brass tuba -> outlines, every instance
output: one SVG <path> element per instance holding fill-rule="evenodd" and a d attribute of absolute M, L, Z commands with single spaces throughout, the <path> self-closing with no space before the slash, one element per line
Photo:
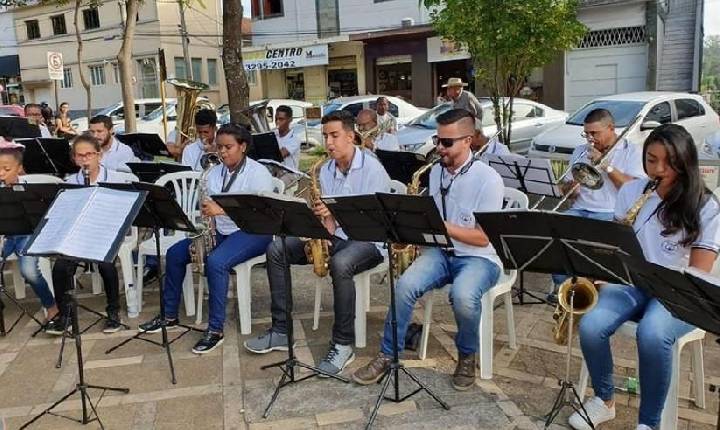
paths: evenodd
<path fill-rule="evenodd" d="M 564 281 L 561 285 L 558 292 L 558 303 L 554 312 L 553 317 L 555 324 L 553 328 L 553 336 L 556 343 L 563 345 L 567 345 L 568 341 L 567 336 L 568 330 L 571 292 L 574 292 L 573 302 L 574 326 L 577 326 L 581 316 L 589 311 L 596 305 L 598 298 L 598 291 L 596 287 L 589 279 L 582 277 L 571 277 Z"/>
<path fill-rule="evenodd" d="M 202 220 L 196 223 L 196 232 L 188 237 L 191 239 L 189 250 L 193 271 L 197 273 L 204 274 L 205 257 L 216 247 L 216 230 L 214 217 L 202 217 Z M 201 156 L 200 164 L 203 169 L 198 185 L 198 198 L 199 206 L 205 200 L 209 198 L 207 182 L 207 178 L 212 168 L 220 164 L 223 161 L 218 153 L 206 153 Z"/>
<path fill-rule="evenodd" d="M 323 277 L 327 275 L 329 270 L 329 250 L 327 241 L 322 239 L 310 239 L 306 241 L 304 249 L 308 262 L 313 265 L 313 272 L 319 277 Z M 323 164 L 327 160 L 327 156 L 323 156 L 312 165 L 310 172 L 311 185 L 309 192 L 309 203 L 312 205 L 321 198 L 321 194 L 319 179 L 319 172 Z"/>
<path fill-rule="evenodd" d="M 176 113 L 176 128 L 178 131 L 178 135 L 176 144 L 181 145 L 182 142 L 188 143 L 193 141 L 196 137 L 196 133 L 194 121 L 195 112 L 200 109 L 214 109 L 214 105 L 208 101 L 198 101 L 197 98 L 202 91 L 209 89 L 207 84 L 189 80 L 181 79 L 168 79 L 167 82 L 173 86 L 177 94 Z M 180 149 L 181 155 L 184 148 L 184 143 Z"/>

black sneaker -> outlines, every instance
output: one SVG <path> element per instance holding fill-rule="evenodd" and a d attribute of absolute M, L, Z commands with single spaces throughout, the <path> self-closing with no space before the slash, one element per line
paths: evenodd
<path fill-rule="evenodd" d="M 158 271 L 157 267 L 147 267 L 147 265 L 144 269 L 143 276 L 143 281 L 144 285 L 147 285 L 157 280 L 158 278 Z"/>
<path fill-rule="evenodd" d="M 150 321 L 143 323 L 138 326 L 138 331 L 144 333 L 157 333 L 161 331 L 161 320 L 159 314 Z M 168 331 L 176 329 L 179 327 L 179 321 L 176 319 L 166 319 L 165 325 Z"/>
<path fill-rule="evenodd" d="M 219 346 L 224 342 L 224 338 L 222 333 L 213 332 L 209 330 L 204 332 L 203 336 L 195 345 L 192 349 L 192 352 L 198 354 L 205 354 L 211 352 Z"/>
<path fill-rule="evenodd" d="M 120 322 L 120 316 L 116 313 L 114 314 L 110 314 L 108 319 L 105 320 L 103 330 L 104 333 L 115 333 L 123 328 Z"/>
<path fill-rule="evenodd" d="M 45 323 L 44 330 L 45 333 L 53 335 L 62 336 L 64 332 L 66 324 L 66 319 L 59 314 L 50 320 Z"/>

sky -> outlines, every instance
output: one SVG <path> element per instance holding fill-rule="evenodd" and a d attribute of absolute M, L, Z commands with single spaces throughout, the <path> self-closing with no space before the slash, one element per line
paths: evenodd
<path fill-rule="evenodd" d="M 711 35 L 720 35 L 720 0 L 705 0 L 704 21 L 704 28 L 706 36 Z"/>
<path fill-rule="evenodd" d="M 245 18 L 246 17 L 250 17 L 251 13 L 251 0 L 242 0 L 243 10 Z M 712 1 L 710 0 L 705 0 L 708 1 Z"/>

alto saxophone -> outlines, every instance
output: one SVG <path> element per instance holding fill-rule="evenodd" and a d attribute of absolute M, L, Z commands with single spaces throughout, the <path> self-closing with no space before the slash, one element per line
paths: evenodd
<path fill-rule="evenodd" d="M 313 272 L 319 277 L 323 277 L 327 275 L 329 270 L 329 250 L 327 241 L 322 239 L 310 239 L 306 241 L 304 249 L 308 262 L 313 265 Z M 309 192 L 309 202 L 312 206 L 321 198 L 321 192 L 319 182 L 319 171 L 323 164 L 327 160 L 327 156 L 323 156 L 312 165 L 310 172 L 311 185 Z"/>
<path fill-rule="evenodd" d="M 202 216 L 202 220 L 196 223 L 196 233 L 189 236 L 191 242 L 189 249 L 193 270 L 195 273 L 204 273 L 206 256 L 213 250 L 216 245 L 216 230 L 214 217 L 210 216 Z M 198 201 L 200 205 L 209 197 L 207 182 L 207 178 L 212 168 L 220 164 L 221 159 L 218 153 L 206 153 L 201 157 L 200 164 L 203 169 L 199 182 Z"/>
<path fill-rule="evenodd" d="M 640 211 L 647 202 L 659 185 L 660 181 L 659 179 L 654 179 L 649 185 L 645 191 L 636 201 L 630 208 L 627 212 L 625 216 L 620 222 L 622 224 L 632 226 L 634 223 Z"/>

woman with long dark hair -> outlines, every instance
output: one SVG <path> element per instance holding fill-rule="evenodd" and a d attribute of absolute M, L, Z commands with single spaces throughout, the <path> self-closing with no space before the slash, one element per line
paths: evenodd
<path fill-rule="evenodd" d="M 693 267 L 710 273 L 720 247 L 720 204 L 704 184 L 700 175 L 697 150 L 690 134 L 681 126 L 670 124 L 654 129 L 644 143 L 643 162 L 648 178 L 635 180 L 624 185 L 619 192 L 615 210 L 615 219 L 621 221 L 644 193 L 652 193 L 639 211 L 632 225 L 647 260 L 666 267 Z M 596 395 L 583 404 L 595 426 L 615 418 L 612 353 L 610 347 L 610 338 L 620 325 L 629 320 L 637 320 L 637 340 L 641 397 L 637 430 L 652 429 L 658 425 L 669 388 L 673 362 L 672 348 L 677 339 L 694 329 L 691 325 L 674 317 L 659 301 L 640 288 L 629 285 L 610 284 L 601 287 L 597 305 L 581 319 L 579 330 L 581 345 Z M 577 413 L 570 416 L 569 423 L 574 429 L 590 429 L 589 425 Z M 657 180 L 657 187 L 653 192 L 649 186 Z"/>

